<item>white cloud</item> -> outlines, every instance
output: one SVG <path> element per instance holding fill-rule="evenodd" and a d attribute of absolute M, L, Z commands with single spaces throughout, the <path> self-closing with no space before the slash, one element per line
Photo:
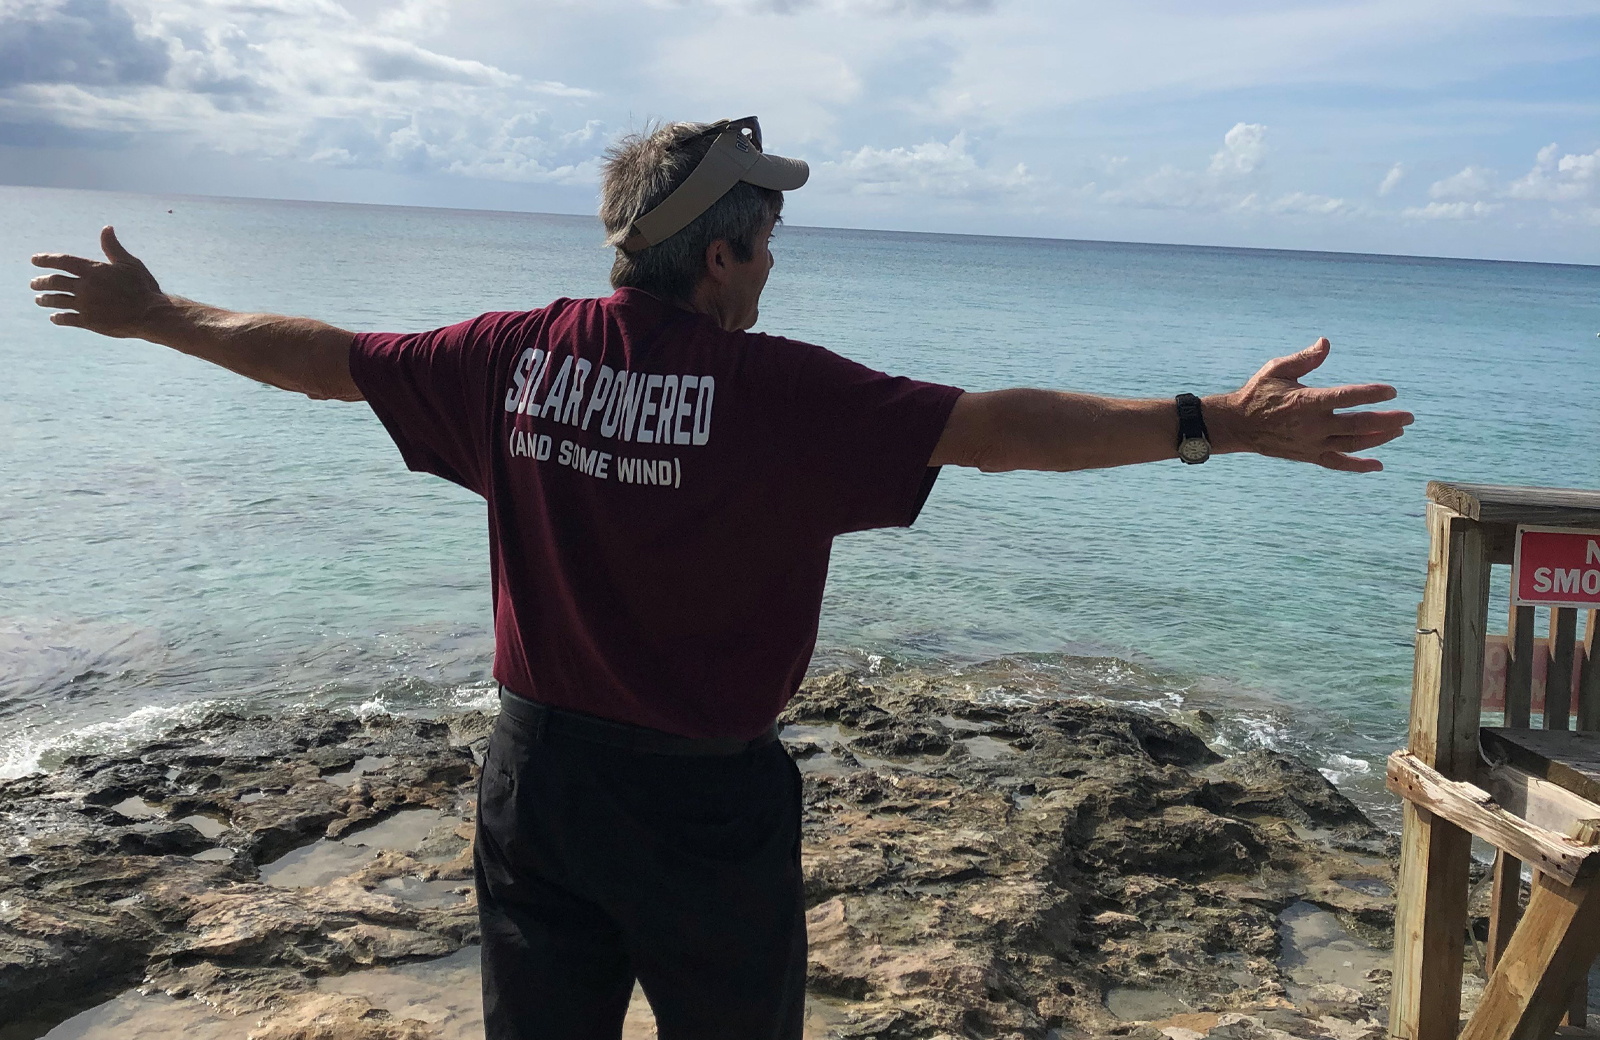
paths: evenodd
<path fill-rule="evenodd" d="M 1155 171 L 1133 182 L 1100 190 L 1098 196 L 1101 201 L 1115 205 L 1139 208 L 1214 210 L 1236 208 L 1253 198 L 1252 192 L 1238 190 L 1206 174 L 1181 169 L 1170 164 L 1165 164 Z"/>
<path fill-rule="evenodd" d="M 571 107 L 595 96 L 592 91 L 559 82 L 526 78 L 485 62 L 456 56 L 422 46 L 407 36 L 436 30 L 448 12 L 438 1 L 412 0 L 376 19 L 359 19 L 333 0 L 261 0 L 240 4 L 196 0 L 126 0 L 125 6 L 108 5 L 108 0 L 27 0 L 27 6 L 0 5 L 0 40 L 16 35 L 5 20 L 21 16 L 38 60 L 12 73 L 10 89 L 0 90 L 0 123 L 44 123 L 79 132 L 176 135 L 231 154 L 523 181 L 593 183 L 598 142 L 571 140 L 570 131 L 591 129 L 591 119 Z M 107 76 L 105 59 L 86 60 L 82 40 L 39 31 L 86 5 L 106 7 L 116 38 L 123 74 Z M 147 53 L 153 45 L 163 60 L 153 67 Z"/>
<path fill-rule="evenodd" d="M 475 61 L 460 59 L 437 53 L 401 39 L 379 37 L 352 41 L 353 50 L 363 69 L 372 79 L 382 82 L 412 80 L 507 86 L 515 83 L 517 78 L 497 68 Z"/>
<path fill-rule="evenodd" d="M 1396 162 L 1389 170 L 1378 187 L 1377 192 L 1380 197 L 1388 195 L 1399 183 L 1404 178 L 1405 170 L 1402 163 Z"/>
<path fill-rule="evenodd" d="M 1600 148 L 1593 153 L 1561 155 L 1557 144 L 1551 144 L 1539 150 L 1533 166 L 1526 175 L 1500 188 L 1492 172 L 1474 165 L 1429 186 L 1429 197 L 1436 200 L 1425 206 L 1404 208 L 1402 216 L 1415 219 L 1467 221 L 1487 217 L 1503 211 L 1526 226 L 1558 227 L 1575 223 L 1594 223 L 1600 200 Z M 1530 203 L 1549 203 L 1549 208 L 1535 207 Z"/>
<path fill-rule="evenodd" d="M 399 4 L 378 14 L 375 23 L 376 28 L 381 32 L 404 36 L 428 36 L 439 32 L 449 23 L 450 0 L 403 0 Z"/>
<path fill-rule="evenodd" d="M 1201 170 L 1189 170 L 1170 164 L 1164 164 L 1151 173 L 1133 180 L 1107 186 L 1094 184 L 1087 186 L 1101 201 L 1115 205 L 1139 208 L 1208 211 L 1257 210 L 1277 205 L 1261 203 L 1258 171 L 1267 150 L 1265 125 L 1238 122 L 1224 136 L 1223 147 L 1211 157 L 1209 165 Z M 1304 200 L 1323 198 L 1319 196 L 1285 196 L 1284 208 L 1276 212 L 1306 212 Z M 1109 166 L 1106 172 L 1114 179 L 1118 169 Z"/>
<path fill-rule="evenodd" d="M 1345 199 L 1302 192 L 1296 192 L 1279 197 L 1267 205 L 1269 210 L 1276 213 L 1316 216 L 1325 216 L 1351 211 L 1351 206 Z"/>
<path fill-rule="evenodd" d="M 675 8 L 690 7 L 704 7 L 721 8 L 741 12 L 771 14 L 793 14 L 812 11 L 822 11 L 830 14 L 883 16 L 892 15 L 981 14 L 994 11 L 997 0 L 655 0 L 654 6 Z"/>
<path fill-rule="evenodd" d="M 139 30 L 126 10 L 106 0 L 5 0 L 0 3 L 0 88 L 15 84 L 71 82 L 108 86 L 160 82 L 170 64 L 163 42 Z"/>
<path fill-rule="evenodd" d="M 856 194 L 879 195 L 918 194 L 931 197 L 974 198 L 1030 191 L 1038 182 L 1022 163 L 1009 167 L 983 166 L 969 150 L 965 133 L 958 133 L 947 143 L 933 141 L 909 147 L 877 148 L 866 146 L 844 155 L 840 160 L 820 163 L 814 183 L 824 190 L 844 190 Z"/>
<path fill-rule="evenodd" d="M 1334 0 L 1267 3 L 1183 4 L 1165 0 L 1128 5 L 1009 0 L 990 18 L 965 20 L 962 53 L 939 97 L 949 111 L 1003 126 L 1031 117 L 1048 117 L 1066 107 L 1108 98 L 1204 96 L 1292 84 L 1338 92 L 1340 84 L 1382 84 L 1413 90 L 1476 81 L 1510 65 L 1592 57 L 1593 37 L 1551 41 L 1556 17 L 1576 17 L 1580 0 L 1553 11 L 1549 2 L 1405 0 Z"/>
<path fill-rule="evenodd" d="M 653 119 L 760 114 L 772 148 L 814 160 L 815 186 L 792 201 L 796 222 L 1382 249 L 1432 250 L 1420 222 L 1479 221 L 1482 242 L 1521 242 L 1503 255 L 1538 256 L 1556 238 L 1586 242 L 1600 210 L 1600 152 L 1589 135 L 1546 150 L 1533 162 L 1485 129 L 1519 116 L 1546 140 L 1591 133 L 1600 105 L 1571 78 L 1598 46 L 1579 19 L 1594 0 L 1294 0 L 1201 7 L 1156 0 L 1129 7 L 1043 0 L 271 0 L 0 0 L 0 146 L 0 179 L 49 178 L 29 148 L 66 143 L 101 152 L 59 178 L 116 185 L 114 148 L 144 155 L 135 186 L 226 192 L 281 171 L 307 193 L 413 201 L 579 208 L 587 191 L 504 191 L 463 178 L 593 186 L 598 152 L 615 132 Z M 1559 100 L 1518 95 L 1519 77 L 1540 66 L 1565 79 Z M 207 149 L 273 161 L 251 165 L 205 157 Z M 384 170 L 385 177 L 357 178 L 324 166 Z M 1418 170 L 1454 172 L 1432 188 Z M 1591 244 L 1574 251 L 1600 261 Z"/>
<path fill-rule="evenodd" d="M 1214 174 L 1247 174 L 1253 172 L 1261 162 L 1266 150 L 1265 137 L 1266 128 L 1263 124 L 1238 122 L 1225 135 L 1223 148 L 1212 156 L 1210 168 Z"/>
<path fill-rule="evenodd" d="M 1471 202 L 1466 201 L 1444 202 L 1435 201 L 1421 207 L 1408 207 L 1401 212 L 1404 217 L 1416 219 L 1445 220 L 1465 220 L 1483 217 L 1498 211 L 1503 208 L 1502 204 L 1481 201 Z"/>
<path fill-rule="evenodd" d="M 1493 187 L 1493 176 L 1491 172 L 1475 166 L 1468 166 L 1458 173 L 1433 183 L 1428 192 L 1430 199 L 1453 199 L 1470 201 L 1491 194 Z"/>
<path fill-rule="evenodd" d="M 1600 197 L 1600 149 L 1588 154 L 1570 154 L 1557 158 L 1559 147 L 1554 142 L 1539 151 L 1534 166 L 1529 173 L 1509 186 L 1507 193 L 1511 198 L 1559 203 L 1571 202 Z"/>
<path fill-rule="evenodd" d="M 838 132 L 839 120 L 863 104 L 863 69 L 873 48 L 884 45 L 871 32 L 850 32 L 847 24 L 819 24 L 816 18 L 798 20 L 705 15 L 703 24 L 694 24 L 686 34 L 667 36 L 639 68 L 647 77 L 636 96 L 650 99 L 648 114 L 678 118 L 713 118 L 759 114 L 771 146 L 780 153 L 799 144 L 814 144 L 833 152 L 847 143 Z M 722 75 L 707 75 L 707 69 L 730 69 L 730 55 L 749 55 L 753 47 L 759 55 L 748 68 Z"/>

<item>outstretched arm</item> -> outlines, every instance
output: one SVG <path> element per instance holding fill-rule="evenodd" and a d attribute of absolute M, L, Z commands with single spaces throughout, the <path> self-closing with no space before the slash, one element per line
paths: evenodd
<path fill-rule="evenodd" d="M 956 403 L 929 465 L 967 465 L 989 472 L 1024 469 L 1061 471 L 1118 466 L 1175 458 L 1179 424 L 1174 399 L 1133 400 L 1032 389 L 963 394 Z M 1203 398 L 1203 413 L 1214 453 L 1247 452 L 1314 463 L 1328 468 L 1354 472 L 1373 472 L 1383 469 L 1380 461 L 1354 455 L 1399 438 L 1414 417 L 1403 411 L 1338 411 L 1391 400 L 1397 395 L 1392 385 L 1368 384 L 1326 388 L 1304 387 L 1298 380 L 1320 366 L 1331 349 L 1325 337 L 1299 353 L 1269 362 L 1237 392 Z"/>
<path fill-rule="evenodd" d="M 362 400 L 362 395 L 349 374 L 349 355 L 354 333 L 312 319 L 232 312 L 164 293 L 143 263 L 122 247 L 109 225 L 100 234 L 107 263 L 65 254 L 34 254 L 33 265 L 66 272 L 35 277 L 30 284 L 39 306 L 56 309 L 49 319 L 57 325 L 84 328 L 108 337 L 145 339 L 203 359 L 250 378 L 317 399 Z"/>

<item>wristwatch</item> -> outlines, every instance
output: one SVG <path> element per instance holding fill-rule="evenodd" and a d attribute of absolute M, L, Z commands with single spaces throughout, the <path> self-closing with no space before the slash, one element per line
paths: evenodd
<path fill-rule="evenodd" d="M 1181 461 L 1191 465 L 1204 463 L 1210 457 L 1211 447 L 1203 417 L 1200 398 L 1190 393 L 1177 394 L 1178 431 L 1177 454 Z"/>

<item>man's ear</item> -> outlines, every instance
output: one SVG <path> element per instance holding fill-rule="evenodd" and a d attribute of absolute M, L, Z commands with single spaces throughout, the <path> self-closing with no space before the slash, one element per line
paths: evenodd
<path fill-rule="evenodd" d="M 734 260 L 730 245 L 725 239 L 716 239 L 706 247 L 705 262 L 707 275 L 720 285 L 727 280 Z"/>

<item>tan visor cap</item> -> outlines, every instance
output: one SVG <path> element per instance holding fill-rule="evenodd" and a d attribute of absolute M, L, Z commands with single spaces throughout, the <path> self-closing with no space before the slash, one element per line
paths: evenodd
<path fill-rule="evenodd" d="M 706 134 L 716 133 L 716 140 L 689 177 L 664 200 L 633 223 L 620 246 L 626 253 L 635 253 L 665 240 L 691 223 L 741 181 L 782 192 L 797 189 L 805 184 L 809 175 L 809 167 L 804 161 L 767 154 L 762 151 L 759 126 L 755 116 L 733 121 L 724 120 L 709 127 Z"/>

